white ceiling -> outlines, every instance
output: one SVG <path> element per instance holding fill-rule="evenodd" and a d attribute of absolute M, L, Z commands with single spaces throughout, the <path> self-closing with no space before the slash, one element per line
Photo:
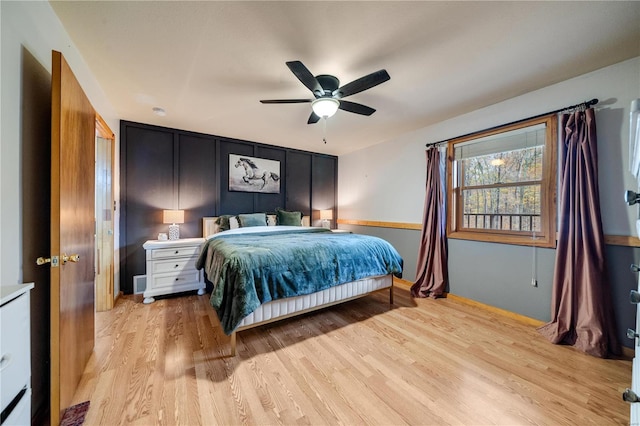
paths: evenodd
<path fill-rule="evenodd" d="M 52 1 L 52 6 L 119 115 L 122 119 L 337 155 L 389 140 L 399 135 L 618 62 L 640 55 L 640 2 L 362 2 L 338 2 L 148 1 L 136 2 L 94 1 L 78 2 Z M 344 84 L 382 68 L 387 70 L 392 80 L 346 99 L 378 109 L 369 117 L 341 111 L 327 121 L 327 144 L 323 144 L 323 122 L 307 126 L 310 104 L 264 105 L 259 99 L 312 98 L 311 92 L 286 68 L 285 61 L 300 60 L 315 74 L 333 74 Z M 152 107 L 165 108 L 166 117 L 154 115 Z"/>

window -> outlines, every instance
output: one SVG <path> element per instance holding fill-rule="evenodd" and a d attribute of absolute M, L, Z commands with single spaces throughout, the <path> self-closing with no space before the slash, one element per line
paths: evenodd
<path fill-rule="evenodd" d="M 448 237 L 473 240 L 547 247 L 555 247 L 555 207 L 557 116 L 553 114 L 451 140 L 448 145 L 448 196 L 450 203 L 448 222 Z"/>

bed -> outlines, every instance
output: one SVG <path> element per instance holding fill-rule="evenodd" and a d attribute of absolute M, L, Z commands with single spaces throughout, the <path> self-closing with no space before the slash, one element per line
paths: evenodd
<path fill-rule="evenodd" d="M 304 226 L 256 226 L 219 231 L 214 217 L 205 217 L 203 221 L 203 232 L 205 239 L 196 267 L 204 270 L 205 275 L 212 284 L 211 305 L 216 310 L 224 333 L 231 336 L 231 354 L 236 354 L 236 333 L 257 326 L 362 297 L 377 291 L 388 290 L 393 304 L 393 276 L 402 277 L 402 258 L 388 242 L 375 237 L 346 233 L 334 233 L 327 229 Z"/>

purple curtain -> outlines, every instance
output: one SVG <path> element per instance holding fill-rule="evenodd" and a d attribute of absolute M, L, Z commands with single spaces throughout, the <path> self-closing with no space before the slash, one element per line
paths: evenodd
<path fill-rule="evenodd" d="M 419 249 L 417 270 L 415 283 L 411 286 L 411 293 L 413 297 L 426 297 L 437 298 L 443 294 L 447 285 L 447 255 L 445 226 L 446 222 L 445 212 L 444 183 L 444 158 L 437 147 L 433 146 L 426 150 L 427 173 L 425 202 L 423 214 L 423 224 Z"/>
<path fill-rule="evenodd" d="M 615 319 L 612 307 L 611 292 L 606 269 L 604 250 L 605 246 L 601 220 L 597 170 L 597 148 L 595 114 L 592 108 L 562 115 L 560 121 L 562 142 L 560 146 L 561 163 L 561 177 L 559 197 L 559 224 L 551 307 L 552 320 L 538 330 L 553 343 L 571 345 L 593 356 L 604 357 L 620 353 L 615 330 Z"/>

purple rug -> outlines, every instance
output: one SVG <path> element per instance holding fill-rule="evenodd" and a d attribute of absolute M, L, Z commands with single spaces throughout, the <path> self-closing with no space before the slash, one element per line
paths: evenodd
<path fill-rule="evenodd" d="M 60 426 L 82 426 L 84 422 L 85 416 L 88 410 L 90 402 L 86 401 L 81 403 L 77 404 L 66 409 L 60 423 Z"/>

